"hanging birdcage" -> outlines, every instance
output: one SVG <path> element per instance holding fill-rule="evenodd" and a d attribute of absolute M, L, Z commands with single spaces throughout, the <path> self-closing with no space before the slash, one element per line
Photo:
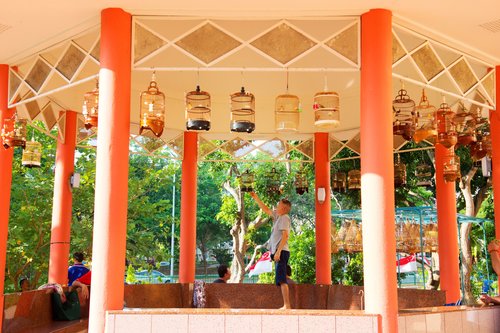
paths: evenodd
<path fill-rule="evenodd" d="M 319 92 L 314 95 L 313 104 L 313 109 L 315 113 L 315 125 L 318 129 L 327 131 L 332 130 L 337 127 L 340 123 L 340 108 L 339 106 L 340 102 L 339 96 L 337 92 L 329 91 L 322 91 L 324 92 Z"/>
<path fill-rule="evenodd" d="M 420 164 L 416 166 L 415 175 L 417 179 L 417 186 L 426 186 L 424 187 L 432 186 L 432 178 L 433 174 L 431 165 L 426 164 Z"/>
<path fill-rule="evenodd" d="M 351 225 L 351 221 L 347 220 L 345 220 L 338 231 L 336 236 L 336 240 L 337 248 L 340 250 L 345 250 L 346 240 L 347 231 L 348 231 Z M 355 223 L 354 220 L 353 223 Z"/>
<path fill-rule="evenodd" d="M 331 253 L 334 254 L 339 252 L 339 249 L 337 243 L 336 244 L 337 234 L 336 226 L 333 220 L 331 223 Z"/>
<path fill-rule="evenodd" d="M 470 149 L 470 154 L 471 158 L 475 161 L 481 160 L 483 158 L 488 155 L 491 156 L 491 141 L 489 133 L 482 132 L 478 132 L 480 133 L 477 133 L 477 141 L 475 142 L 470 143 L 469 147 Z"/>
<path fill-rule="evenodd" d="M 458 139 L 456 130 L 456 126 L 453 121 L 455 114 L 452 110 L 447 103 L 443 102 L 440 107 L 437 111 L 437 123 L 438 133 L 437 142 L 447 148 L 451 148 L 456 144 Z"/>
<path fill-rule="evenodd" d="M 26 146 L 24 150 L 23 149 L 22 160 L 22 166 L 28 167 L 29 168 L 36 167 L 40 167 L 41 165 L 41 157 L 42 147 L 41 143 L 38 142 L 33 139 L 30 141 L 26 142 Z"/>
<path fill-rule="evenodd" d="M 443 170 L 444 180 L 447 182 L 453 182 L 460 178 L 461 177 L 460 166 L 460 160 L 459 156 L 455 155 L 454 148 L 449 148 L 444 158 Z"/>
<path fill-rule="evenodd" d="M 3 142 L 3 146 L 7 149 L 11 147 L 20 147 L 25 148 L 26 144 L 26 133 L 27 119 L 18 119 L 17 113 L 15 113 L 13 118 L 9 118 L 5 119 L 1 133 L 2 140 Z"/>
<path fill-rule="evenodd" d="M 453 122 L 455 123 L 457 135 L 457 145 L 467 145 L 477 140 L 476 135 L 476 122 L 474 117 L 465 107 L 462 102 L 461 104 L 460 102 L 458 111 L 454 117 Z"/>
<path fill-rule="evenodd" d="M 331 186 L 333 191 L 338 192 L 345 192 L 347 188 L 347 177 L 345 172 L 334 172 L 332 176 L 332 181 Z"/>
<path fill-rule="evenodd" d="M 142 92 L 140 96 L 140 126 L 139 135 L 145 130 L 150 130 L 155 136 L 160 137 L 163 133 L 165 118 L 165 95 L 159 90 L 156 79 L 154 71 L 147 90 Z"/>
<path fill-rule="evenodd" d="M 280 192 L 280 184 L 281 184 L 280 180 L 280 176 L 274 167 L 266 176 L 266 185 L 268 193 L 275 194 Z"/>
<path fill-rule="evenodd" d="M 416 126 L 415 103 L 408 95 L 406 90 L 403 88 L 397 92 L 399 93 L 395 98 L 392 103 L 393 111 L 393 135 L 400 135 L 406 140 L 411 140 L 415 132 Z"/>
<path fill-rule="evenodd" d="M 96 87 L 91 91 L 84 94 L 84 100 L 82 108 L 82 113 L 84 117 L 84 127 L 88 130 L 93 127 L 98 127 L 98 118 L 99 96 L 99 84 L 96 80 Z"/>
<path fill-rule="evenodd" d="M 436 110 L 434 106 L 430 104 L 425 94 L 425 90 L 422 90 L 422 94 L 421 99 L 419 105 L 415 108 L 416 116 L 416 128 L 415 132 L 413 136 L 413 141 L 418 143 L 428 138 L 433 138 L 437 136 L 436 114 Z"/>
<path fill-rule="evenodd" d="M 406 166 L 405 164 L 401 162 L 399 153 L 398 155 L 397 153 L 396 162 L 394 165 L 394 185 L 397 187 L 406 185 L 406 181 L 407 175 L 406 170 Z"/>
<path fill-rule="evenodd" d="M 276 97 L 275 106 L 275 123 L 276 131 L 281 132 L 296 132 L 298 129 L 300 118 L 300 101 L 298 96 L 289 94 L 283 94 Z"/>
<path fill-rule="evenodd" d="M 405 232 L 404 223 L 400 220 L 396 219 L 395 227 L 396 247 L 396 251 L 399 252 L 403 252 L 405 249 Z"/>
<path fill-rule="evenodd" d="M 299 170 L 296 175 L 294 183 L 296 192 L 297 194 L 302 195 L 306 192 L 308 192 L 309 187 L 308 186 L 307 178 L 303 170 Z"/>
<path fill-rule="evenodd" d="M 203 130 L 208 131 L 211 126 L 211 98 L 209 93 L 200 90 L 200 86 L 197 86 L 195 91 L 192 91 L 186 94 L 186 130 Z"/>
<path fill-rule="evenodd" d="M 438 228 L 436 223 L 434 223 L 432 218 L 431 216 L 430 222 L 424 226 L 424 251 L 427 252 L 437 252 L 438 248 Z"/>
<path fill-rule="evenodd" d="M 254 188 L 253 189 L 254 183 L 254 174 L 252 173 L 247 169 L 245 172 L 240 175 L 240 181 L 241 191 L 244 192 L 253 192 Z"/>
<path fill-rule="evenodd" d="M 355 189 L 361 189 L 361 173 L 359 169 L 354 169 L 356 170 L 350 170 L 348 173 L 348 189 L 352 190 Z"/>
<path fill-rule="evenodd" d="M 255 99 L 253 94 L 246 92 L 244 87 L 242 87 L 240 92 L 234 93 L 230 95 L 231 103 L 231 115 L 230 130 L 233 132 L 243 132 L 250 133 L 255 130 Z"/>

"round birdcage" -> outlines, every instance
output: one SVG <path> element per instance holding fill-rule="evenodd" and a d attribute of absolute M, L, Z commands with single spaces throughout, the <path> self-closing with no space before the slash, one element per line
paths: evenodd
<path fill-rule="evenodd" d="M 399 153 L 398 155 L 397 153 L 396 161 L 394 165 L 394 183 L 396 187 L 402 186 L 406 185 L 407 175 L 406 169 L 406 165 L 405 164 L 401 162 Z"/>
<path fill-rule="evenodd" d="M 211 98 L 209 93 L 204 91 L 200 91 L 200 86 L 197 86 L 195 91 L 188 92 L 186 95 L 186 130 L 203 130 L 208 131 L 211 126 Z"/>
<path fill-rule="evenodd" d="M 355 189 L 361 189 L 361 173 L 359 169 L 354 169 L 356 170 L 350 170 L 348 173 L 348 189 L 352 190 Z"/>
<path fill-rule="evenodd" d="M 430 104 L 425 94 L 425 90 L 422 90 L 422 94 L 421 99 L 419 105 L 415 108 L 416 118 L 416 128 L 415 132 L 413 136 L 413 141 L 417 143 L 429 138 L 433 138 L 437 136 L 436 111 L 435 107 Z"/>
<path fill-rule="evenodd" d="M 98 127 L 98 118 L 99 96 L 99 84 L 96 80 L 96 86 L 93 90 L 88 92 L 84 94 L 84 100 L 82 108 L 82 113 L 84 117 L 84 127 L 88 130 L 93 127 Z"/>
<path fill-rule="evenodd" d="M 332 191 L 339 192 L 345 192 L 347 188 L 347 177 L 345 172 L 336 172 L 332 174 L 332 184 L 331 182 Z"/>
<path fill-rule="evenodd" d="M 491 139 L 489 133 L 482 132 L 478 132 L 480 133 L 477 133 L 477 141 L 469 144 L 470 151 L 470 155 L 473 160 L 476 161 L 480 160 L 486 156 L 491 156 Z"/>
<path fill-rule="evenodd" d="M 150 130 L 155 136 L 160 137 L 163 133 L 165 118 L 165 95 L 159 90 L 156 80 L 155 73 L 153 73 L 148 89 L 140 94 L 140 127 L 139 134 L 142 134 L 146 130 Z"/>
<path fill-rule="evenodd" d="M 253 189 L 254 183 L 254 174 L 252 173 L 247 169 L 245 172 L 240 175 L 240 181 L 241 191 L 244 192 L 253 192 L 254 188 Z"/>
<path fill-rule="evenodd" d="M 3 146 L 7 149 L 11 147 L 20 147 L 25 148 L 26 144 L 26 133 L 27 119 L 19 119 L 16 112 L 13 118 L 8 118 L 4 120 L 4 123 L 2 128 L 1 135 L 3 143 Z"/>
<path fill-rule="evenodd" d="M 467 145 L 477 140 L 476 135 L 476 122 L 473 114 L 468 111 L 462 103 L 460 103 L 458 111 L 454 117 L 453 122 L 455 123 L 457 135 L 457 145 Z"/>
<path fill-rule="evenodd" d="M 315 125 L 319 130 L 323 130 L 327 131 L 332 130 L 337 127 L 340 123 L 340 101 L 339 96 L 337 92 L 329 91 L 322 91 L 324 92 L 319 92 L 314 95 L 313 104 L 313 109 L 315 113 Z"/>
<path fill-rule="evenodd" d="M 447 148 L 451 148 L 456 144 L 458 139 L 456 130 L 456 126 L 453 120 L 455 116 L 455 114 L 452 110 L 447 103 L 443 102 L 440 107 L 437 111 L 437 123 L 438 133 L 437 142 Z"/>
<path fill-rule="evenodd" d="M 275 104 L 275 125 L 276 131 L 281 132 L 297 132 L 300 120 L 300 101 L 298 96 L 289 94 L 283 94 L 276 97 Z"/>
<path fill-rule="evenodd" d="M 243 132 L 250 133 L 255 130 L 255 99 L 253 94 L 246 92 L 244 87 L 242 87 L 240 92 L 237 92 L 230 95 L 231 103 L 231 115 L 230 130 L 233 132 Z"/>
<path fill-rule="evenodd" d="M 444 180 L 447 182 L 453 182 L 457 180 L 461 177 L 460 166 L 460 160 L 459 156 L 455 155 L 454 149 L 453 148 L 449 148 L 447 153 L 446 154 L 444 159 L 443 170 Z"/>
<path fill-rule="evenodd" d="M 406 140 L 411 140 L 415 132 L 416 125 L 415 102 L 409 97 L 405 89 L 398 90 L 398 94 L 392 103 L 393 109 L 393 135 L 400 135 Z"/>
<path fill-rule="evenodd" d="M 41 143 L 36 141 L 33 139 L 30 141 L 26 142 L 26 146 L 24 150 L 23 149 L 22 160 L 22 166 L 28 167 L 29 168 L 36 167 L 40 167 L 41 165 L 41 157 L 42 147 Z"/>
<path fill-rule="evenodd" d="M 305 174 L 301 169 L 300 171 L 298 171 L 295 177 L 294 183 L 296 192 L 297 194 L 302 195 L 307 192 L 308 192 L 309 188 L 306 175 Z"/>

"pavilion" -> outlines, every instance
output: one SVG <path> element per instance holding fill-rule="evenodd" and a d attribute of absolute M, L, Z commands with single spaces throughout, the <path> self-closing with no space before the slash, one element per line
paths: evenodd
<path fill-rule="evenodd" d="M 182 165 L 180 265 L 179 283 L 193 283 L 195 271 L 197 161 L 209 160 L 209 153 L 220 148 L 213 142 L 232 142 L 234 161 L 256 139 L 288 147 L 287 140 L 301 141 L 298 150 L 315 163 L 316 188 L 330 192 L 330 163 L 342 149 L 347 148 L 361 157 L 361 184 L 366 312 L 378 315 L 376 331 L 398 332 L 397 283 L 395 273 L 394 189 L 393 152 L 404 151 L 406 141 L 392 134 L 392 101 L 403 81 L 409 94 L 416 100 L 424 87 L 430 100 L 437 106 L 444 95 L 451 106 L 460 101 L 489 118 L 491 130 L 493 176 L 495 199 L 500 197 L 500 118 L 496 110 L 496 96 L 500 93 L 496 70 L 500 57 L 499 21 L 487 14 L 497 8 L 471 5 L 460 9 L 454 2 L 382 5 L 366 0 L 354 7 L 346 0 L 335 6 L 322 0 L 302 4 L 285 2 L 250 4 L 246 12 L 233 9 L 234 4 L 223 0 L 212 8 L 189 1 L 181 6 L 145 1 L 138 5 L 129 1 L 113 2 L 118 8 L 100 8 L 97 0 L 78 8 L 68 8 L 65 2 L 57 1 L 57 15 L 66 16 L 60 23 L 49 23 L 54 17 L 39 18 L 32 12 L 23 27 L 0 13 L 0 40 L 4 46 L 0 55 L 0 126 L 13 115 L 42 123 L 40 129 L 49 135 L 52 129 L 58 129 L 49 274 L 49 282 L 66 283 L 69 249 L 72 198 L 68 180 L 73 175 L 75 146 L 91 145 L 97 139 L 96 185 L 93 245 L 93 276 L 89 332 L 103 332 L 106 328 L 106 311 L 123 309 L 123 277 L 126 240 L 128 159 L 131 148 L 154 155 L 163 145 L 177 151 Z M 457 301 L 460 297 L 455 184 L 443 180 L 443 162 L 448 149 L 436 143 L 436 182 L 441 284 L 448 302 Z M 139 95 L 147 86 L 154 70 L 160 88 L 166 95 L 166 123 L 160 138 L 139 135 Z M 331 284 L 330 268 L 331 262 L 330 235 L 331 203 L 316 201 L 316 284 Z M 0 289 L 3 289 L 8 228 L 13 150 L 1 148 L 0 156 Z M 213 96 L 210 132 L 198 132 L 185 130 L 184 93 L 199 84 Z M 255 131 L 249 135 L 229 131 L 229 96 L 243 85 L 256 96 Z M 290 91 L 299 95 L 303 105 L 298 132 L 278 134 L 274 126 L 274 98 L 286 90 L 285 76 L 289 78 Z M 341 124 L 333 133 L 314 128 L 314 114 L 309 105 L 313 95 L 325 87 L 340 94 Z M 81 108 L 84 93 L 94 88 L 96 77 L 99 81 L 99 129 L 84 130 Z M 16 5 L 2 4 L 2 12 L 18 17 Z M 500 216 L 495 218 L 496 234 L 500 238 Z M 31 2 L 32 9 L 43 4 Z M 498 198 L 494 210 L 500 209 Z"/>

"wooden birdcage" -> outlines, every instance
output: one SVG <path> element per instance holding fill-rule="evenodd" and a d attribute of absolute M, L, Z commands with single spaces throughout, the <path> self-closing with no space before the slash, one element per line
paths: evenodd
<path fill-rule="evenodd" d="M 453 120 L 455 116 L 455 114 L 452 110 L 447 103 L 443 102 L 440 107 L 437 111 L 437 123 L 438 133 L 437 142 L 447 148 L 451 148 L 456 144 L 458 139 L 456 130 L 456 126 Z"/>
<path fill-rule="evenodd" d="M 3 143 L 3 146 L 7 149 L 11 147 L 20 147 L 25 148 L 26 144 L 26 132 L 27 120 L 18 118 L 16 113 L 13 118 L 4 119 L 4 123 L 2 128 L 1 135 Z"/>
<path fill-rule="evenodd" d="M 230 95 L 231 103 L 231 115 L 230 130 L 233 132 L 243 132 L 250 133 L 255 130 L 255 98 L 253 94 L 246 92 L 244 87 L 242 87 L 240 92 L 237 92 Z"/>
<path fill-rule="evenodd" d="M 96 86 L 93 90 L 88 92 L 84 94 L 84 100 L 82 108 L 82 113 L 84 117 L 84 127 L 88 130 L 93 127 L 97 127 L 98 125 L 99 89 L 99 84 L 96 80 Z"/>
<path fill-rule="evenodd" d="M 266 176 L 266 186 L 268 193 L 275 194 L 280 192 L 280 187 L 281 183 L 280 180 L 280 176 L 274 167 Z"/>
<path fill-rule="evenodd" d="M 359 169 L 354 169 L 356 170 L 350 170 L 348 173 L 348 189 L 352 190 L 355 189 L 361 189 L 361 173 Z"/>
<path fill-rule="evenodd" d="M 211 98 L 209 93 L 200 90 L 200 86 L 197 86 L 195 91 L 188 92 L 186 95 L 186 130 L 196 130 L 200 131 L 203 130 L 208 131 L 211 127 Z"/>
<path fill-rule="evenodd" d="M 163 133 L 165 118 L 165 96 L 159 89 L 156 80 L 155 72 L 153 74 L 148 89 L 140 94 L 140 127 L 139 134 L 142 134 L 146 130 L 150 130 L 155 136 L 160 137 Z"/>
<path fill-rule="evenodd" d="M 459 156 L 455 155 L 454 148 L 449 148 L 444 158 L 444 162 L 443 169 L 444 180 L 447 182 L 453 182 L 457 180 L 461 177 L 460 166 L 460 160 Z"/>
<path fill-rule="evenodd" d="M 247 169 L 245 172 L 240 175 L 240 181 L 241 191 L 244 192 L 253 192 L 254 188 L 254 174 L 252 173 Z"/>
<path fill-rule="evenodd" d="M 306 192 L 308 192 L 309 188 L 306 176 L 302 169 L 298 171 L 295 177 L 294 183 L 296 192 L 297 194 L 302 195 Z"/>
<path fill-rule="evenodd" d="M 396 187 L 402 186 L 406 185 L 407 177 L 406 166 L 405 164 L 401 162 L 399 153 L 398 155 L 397 153 L 396 161 L 394 165 L 394 183 Z"/>
<path fill-rule="evenodd" d="M 333 129 L 337 127 L 340 123 L 340 101 L 339 96 L 337 92 L 329 91 L 325 91 L 314 94 L 313 109 L 315 113 L 315 126 L 320 130 L 328 131 Z"/>
<path fill-rule="evenodd" d="M 422 90 L 422 94 L 421 99 L 419 105 L 415 108 L 416 116 L 416 128 L 415 132 L 413 136 L 413 141 L 417 143 L 429 138 L 433 138 L 437 136 L 436 111 L 435 107 L 430 104 L 425 94 L 425 90 Z"/>
<path fill-rule="evenodd" d="M 392 103 L 393 111 L 393 135 L 400 135 L 406 140 L 411 140 L 415 132 L 416 125 L 415 102 L 409 97 L 405 89 L 398 90 L 398 94 Z"/>
<path fill-rule="evenodd" d="M 298 96 L 289 94 L 283 94 L 276 97 L 275 104 L 275 125 L 276 131 L 281 132 L 297 132 L 300 120 L 300 101 Z"/>
<path fill-rule="evenodd" d="M 41 143 L 36 141 L 33 139 L 30 141 L 26 142 L 26 146 L 24 150 L 23 149 L 22 160 L 22 166 L 28 167 L 29 168 L 36 167 L 40 167 L 41 165 L 41 157 L 42 147 Z"/>
<path fill-rule="evenodd" d="M 347 177 L 345 172 L 334 172 L 332 176 L 332 181 L 331 188 L 332 186 L 332 191 L 339 192 L 345 192 L 347 188 Z"/>
<path fill-rule="evenodd" d="M 432 186 L 432 175 L 433 177 L 432 167 L 427 164 L 423 163 L 416 166 L 415 175 L 417 179 L 417 186 L 426 186 L 424 187 Z"/>
<path fill-rule="evenodd" d="M 476 134 L 476 123 L 474 115 L 469 112 L 462 103 L 459 103 L 459 107 L 458 111 L 454 117 L 453 122 L 455 123 L 457 135 L 457 145 L 467 145 L 477 141 Z"/>

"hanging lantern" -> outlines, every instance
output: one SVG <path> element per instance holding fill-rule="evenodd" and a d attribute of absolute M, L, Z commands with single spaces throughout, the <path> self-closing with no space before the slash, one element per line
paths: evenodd
<path fill-rule="evenodd" d="M 241 190 L 243 192 L 253 192 L 254 175 L 247 170 L 245 172 L 241 174 L 240 178 Z"/>
<path fill-rule="evenodd" d="M 455 116 L 454 115 L 453 121 L 456 125 L 457 139 L 457 145 L 467 145 L 477 140 L 476 135 L 476 122 L 474 116 L 470 113 L 468 111 L 462 103 L 459 104 L 459 110 Z"/>
<path fill-rule="evenodd" d="M 339 97 L 338 93 L 331 91 L 325 91 L 314 94 L 313 102 L 313 109 L 315 113 L 315 125 L 318 129 L 323 130 L 332 130 L 337 127 L 340 123 L 340 118 Z"/>
<path fill-rule="evenodd" d="M 406 90 L 403 88 L 397 92 L 398 94 L 395 99 L 392 103 L 393 109 L 393 135 L 400 135 L 406 140 L 411 140 L 415 132 L 416 126 L 415 103 L 408 95 Z"/>
<path fill-rule="evenodd" d="M 298 129 L 300 118 L 300 102 L 299 98 L 295 95 L 287 94 L 283 94 L 276 97 L 275 106 L 275 121 L 276 131 L 281 132 L 296 132 Z"/>
<path fill-rule="evenodd" d="M 267 174 L 266 181 L 267 189 L 268 193 L 275 194 L 280 192 L 280 176 L 277 172 L 275 168 L 272 168 L 271 172 Z"/>
<path fill-rule="evenodd" d="M 416 114 L 416 121 L 417 123 L 415 132 L 413 136 L 413 141 L 418 143 L 428 138 L 437 136 L 436 117 L 436 110 L 434 106 L 430 104 L 425 94 L 425 90 L 422 90 L 422 94 L 421 99 L 419 105 L 415 108 Z"/>
<path fill-rule="evenodd" d="M 5 119 L 3 127 L 1 132 L 1 136 L 3 141 L 3 146 L 7 149 L 11 147 L 20 147 L 25 148 L 26 144 L 26 133 L 27 119 L 18 119 L 16 112 L 13 118 Z"/>
<path fill-rule="evenodd" d="M 92 91 L 85 93 L 84 97 L 84 101 L 82 109 L 82 113 L 84 117 L 84 127 L 88 130 L 93 127 L 98 127 L 98 115 L 99 93 L 99 88 L 98 81 L 96 81 L 96 87 Z"/>
<path fill-rule="evenodd" d="M 361 174 L 360 170 L 356 169 L 357 170 L 350 170 L 348 173 L 348 189 L 352 190 L 353 189 L 361 189 Z"/>
<path fill-rule="evenodd" d="M 306 192 L 308 192 L 308 184 L 306 176 L 302 169 L 301 170 L 297 172 L 294 183 L 296 191 L 297 194 L 302 195 Z"/>
<path fill-rule="evenodd" d="M 416 167 L 415 175 L 417 179 L 417 186 L 423 186 L 425 187 L 432 186 L 432 178 L 433 174 L 431 166 L 426 164 L 421 164 Z"/>
<path fill-rule="evenodd" d="M 192 91 L 186 94 L 186 126 L 187 130 L 203 130 L 208 131 L 211 126 L 210 120 L 211 116 L 211 99 L 210 94 L 204 91 L 201 91 L 199 86 L 197 86 L 195 91 Z"/>
<path fill-rule="evenodd" d="M 29 168 L 36 167 L 40 167 L 41 165 L 41 158 L 42 144 L 33 139 L 30 141 L 26 142 L 26 146 L 24 150 L 23 149 L 22 160 L 22 166 L 28 167 Z"/>
<path fill-rule="evenodd" d="M 406 169 L 406 165 L 400 161 L 400 156 L 401 155 L 397 154 L 396 162 L 394 165 L 394 183 L 396 187 L 402 186 L 406 185 L 406 180 L 407 176 Z"/>
<path fill-rule="evenodd" d="M 151 81 L 147 90 L 142 92 L 140 96 L 140 126 L 139 135 L 145 130 L 150 130 L 155 136 L 160 137 L 163 133 L 165 117 L 165 96 L 159 89 L 157 85 L 155 73 L 153 72 Z"/>
<path fill-rule="evenodd" d="M 457 137 L 456 126 L 453 121 L 455 114 L 451 109 L 447 103 L 443 102 L 440 107 L 437 111 L 437 120 L 438 134 L 437 143 L 441 144 L 447 148 L 453 147 L 457 142 Z"/>
<path fill-rule="evenodd" d="M 345 173 L 343 172 L 334 172 L 332 176 L 332 190 L 338 192 L 345 192 L 347 188 L 347 178 Z"/>
<path fill-rule="evenodd" d="M 246 92 L 244 87 L 242 87 L 240 92 L 234 93 L 230 95 L 231 103 L 231 117 L 230 130 L 233 132 L 245 132 L 250 133 L 255 130 L 255 99 L 253 94 Z"/>
<path fill-rule="evenodd" d="M 450 148 L 444 158 L 443 172 L 444 178 L 446 182 L 453 182 L 460 178 L 461 177 L 460 168 L 460 160 L 459 156 L 456 156 L 453 148 Z"/>

